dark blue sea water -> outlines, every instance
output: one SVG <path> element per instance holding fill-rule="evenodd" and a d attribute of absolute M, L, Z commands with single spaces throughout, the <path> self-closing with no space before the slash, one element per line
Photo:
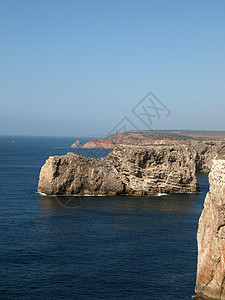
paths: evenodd
<path fill-rule="evenodd" d="M 72 144 L 76 139 L 72 138 L 0 137 L 0 278 L 0 299 L 166 299 L 190 299 L 194 293 L 197 257 L 196 235 L 198 219 L 202 209 L 205 195 L 208 189 L 207 175 L 199 174 L 198 178 L 201 190 L 200 194 L 180 194 L 157 197 L 132 197 L 128 196 L 118 197 L 48 197 L 40 196 L 36 192 L 40 168 L 49 155 L 64 154 L 72 150 L 58 147 L 66 147 Z M 80 149 L 80 153 L 91 155 L 90 151 Z M 12 139 L 16 139 L 16 143 L 9 143 Z"/>

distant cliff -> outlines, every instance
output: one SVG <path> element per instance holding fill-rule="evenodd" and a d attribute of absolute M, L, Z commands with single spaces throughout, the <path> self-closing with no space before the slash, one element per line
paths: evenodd
<path fill-rule="evenodd" d="M 186 143 L 185 144 L 192 148 L 196 151 L 196 171 L 199 172 L 209 172 L 211 168 L 213 160 L 217 157 L 217 153 L 218 153 L 225 150 L 225 141 L 223 140 L 221 141 L 186 141 Z"/>
<path fill-rule="evenodd" d="M 114 141 L 101 139 L 96 139 L 89 141 L 85 144 L 84 143 L 83 148 L 94 149 L 99 149 L 97 148 L 104 149 L 114 149 L 116 145 L 116 143 Z"/>
<path fill-rule="evenodd" d="M 106 158 L 91 158 L 75 153 L 68 153 L 67 155 L 50 157 L 41 169 L 38 187 L 38 191 L 50 195 L 92 194 L 94 195 L 98 194 L 111 195 L 121 194 L 142 195 L 153 195 L 158 193 L 197 192 L 198 188 L 195 172 L 195 152 L 184 145 L 180 146 L 124 146 L 118 145 Z"/>
<path fill-rule="evenodd" d="M 136 145 L 140 146 L 161 145 L 168 145 L 181 147 L 181 145 L 186 145 L 196 153 L 195 157 L 196 167 L 196 172 L 209 172 L 212 165 L 212 160 L 215 158 L 217 153 L 225 149 L 225 140 L 220 140 L 212 141 L 208 140 L 204 141 L 189 139 L 185 140 L 181 140 L 173 139 L 169 140 L 168 138 L 163 140 L 157 139 L 156 140 L 152 139 L 145 139 L 142 135 L 135 139 L 137 133 L 133 133 L 133 134 L 126 135 L 118 134 L 114 140 L 106 139 L 95 139 L 88 142 L 82 146 L 78 140 L 70 147 L 75 148 L 83 148 L 96 149 L 100 148 L 105 149 L 114 149 L 118 145 Z M 121 138 L 124 136 L 124 139 Z"/>
<path fill-rule="evenodd" d="M 225 155 L 219 155 L 217 160 L 214 160 L 209 176 L 210 189 L 205 199 L 204 208 L 199 221 L 197 238 L 198 242 L 198 262 L 197 271 L 196 290 L 197 296 L 199 295 L 204 299 L 205 296 L 211 299 L 225 299 Z"/>

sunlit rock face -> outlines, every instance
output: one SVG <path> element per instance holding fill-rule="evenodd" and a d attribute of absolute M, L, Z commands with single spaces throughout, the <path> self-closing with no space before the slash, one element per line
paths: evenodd
<path fill-rule="evenodd" d="M 199 221 L 197 237 L 198 245 L 198 263 L 197 270 L 196 289 L 197 297 L 199 296 L 204 299 L 209 299 L 225 299 L 225 157 L 221 156 L 216 160 L 214 160 L 209 176 L 210 189 L 205 199 L 204 208 Z"/>
<path fill-rule="evenodd" d="M 106 158 L 91 158 L 75 153 L 68 153 L 67 155 L 50 157 L 41 169 L 39 180 L 38 191 L 50 195 L 66 195 L 77 194 L 82 195 L 87 194 L 96 195 L 100 194 L 105 195 L 128 194 L 139 195 L 153 195 L 159 193 L 198 192 L 198 186 L 195 174 L 195 151 L 191 150 L 186 145 L 176 146 L 139 146 L 117 145 L 115 149 Z"/>
<path fill-rule="evenodd" d="M 116 143 L 110 140 L 98 139 L 93 139 L 95 140 L 88 141 L 88 142 L 84 144 L 82 148 L 95 149 L 114 149 L 116 145 Z"/>
<path fill-rule="evenodd" d="M 92 140 L 87 142 L 83 147 L 79 145 L 79 147 L 86 148 L 93 148 L 114 149 L 118 144 L 123 145 L 137 145 L 141 146 L 153 144 L 158 145 L 167 145 L 174 146 L 178 147 L 182 145 L 186 145 L 196 153 L 196 172 L 209 172 L 211 168 L 213 159 L 215 159 L 217 153 L 225 149 L 225 140 L 212 141 L 208 140 L 204 141 L 195 140 L 191 139 L 185 140 L 171 140 L 167 139 L 163 140 L 157 140 L 146 138 L 137 138 L 137 133 L 134 133 L 134 138 L 130 132 L 128 135 L 122 135 L 122 133 L 117 135 L 119 136 L 113 140 L 107 139 L 98 139 Z M 72 147 L 77 148 L 77 142 L 72 145 Z"/>
<path fill-rule="evenodd" d="M 71 145 L 71 148 L 82 148 L 82 145 L 78 139 L 76 142 Z"/>
<path fill-rule="evenodd" d="M 224 140 L 216 141 L 205 141 L 189 140 L 185 141 L 181 140 L 176 140 L 174 141 L 170 141 L 169 144 L 174 145 L 180 145 L 181 147 L 182 144 L 187 145 L 191 150 L 196 152 L 196 171 L 199 172 L 209 172 L 212 166 L 213 160 L 217 157 L 217 153 L 221 153 L 221 152 L 225 151 L 225 142 Z"/>

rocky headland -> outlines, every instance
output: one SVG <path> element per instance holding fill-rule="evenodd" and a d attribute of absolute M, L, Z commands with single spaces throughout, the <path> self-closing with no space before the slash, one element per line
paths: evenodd
<path fill-rule="evenodd" d="M 120 132 L 114 133 L 104 139 L 112 140 L 117 143 L 130 144 L 137 144 L 139 145 L 148 143 L 148 144 L 158 140 L 164 140 L 168 142 L 175 140 L 182 141 L 194 140 L 203 141 L 217 141 L 225 139 L 225 131 L 198 131 L 192 130 L 194 131 L 187 130 L 183 131 L 175 130 L 155 130 L 150 131 L 134 131 Z"/>
<path fill-rule="evenodd" d="M 198 260 L 196 284 L 196 299 L 225 299 L 225 153 L 225 142 L 224 138 L 200 140 L 191 138 L 180 139 L 172 138 L 144 139 L 142 135 L 138 137 L 132 133 L 130 138 L 121 139 L 122 134 L 111 140 L 92 140 L 86 144 L 85 148 L 115 148 L 112 152 L 103 158 L 91 158 L 75 153 L 70 152 L 66 155 L 49 157 L 40 172 L 38 191 L 50 195 L 121 195 L 125 194 L 134 195 L 155 195 L 159 193 L 174 193 L 199 192 L 195 172 L 209 172 L 209 180 L 210 188 L 205 200 L 204 207 L 199 222 L 197 238 L 198 244 Z M 77 141 L 75 147 L 81 147 Z"/>
<path fill-rule="evenodd" d="M 221 153 L 213 163 L 209 176 L 210 189 L 205 199 L 204 208 L 200 217 L 197 236 L 198 246 L 198 264 L 197 268 L 196 291 L 197 294 L 196 299 L 225 299 L 225 155 Z"/>
<path fill-rule="evenodd" d="M 66 155 L 49 157 L 41 170 L 39 180 L 38 191 L 50 195 L 67 195 L 76 194 L 83 195 L 87 194 L 96 195 L 100 194 L 105 195 L 130 194 L 131 195 L 154 195 L 158 193 L 197 192 L 198 186 L 195 174 L 195 163 L 196 153 L 186 145 L 178 146 L 163 145 L 147 146 L 139 146 L 117 145 L 115 149 L 107 156 L 103 158 L 91 158 L 71 152 Z"/>
<path fill-rule="evenodd" d="M 102 149 L 114 149 L 118 145 L 134 145 L 143 146 L 164 145 L 168 145 L 178 147 L 182 147 L 182 145 L 186 145 L 193 151 L 197 154 L 195 155 L 196 171 L 199 172 L 209 172 L 212 165 L 212 161 L 216 156 L 218 152 L 225 150 L 225 132 L 209 132 L 208 135 L 204 132 L 191 132 L 187 135 L 189 133 L 179 132 L 157 132 L 119 132 L 108 137 L 104 139 L 97 139 L 91 140 L 82 146 L 78 140 L 70 147 L 75 148 Z M 212 136 L 215 140 L 211 140 Z"/>
<path fill-rule="evenodd" d="M 117 143 L 114 142 L 114 141 L 102 139 L 93 139 L 95 140 L 88 141 L 88 142 L 84 144 L 82 148 L 93 149 L 114 149 Z"/>

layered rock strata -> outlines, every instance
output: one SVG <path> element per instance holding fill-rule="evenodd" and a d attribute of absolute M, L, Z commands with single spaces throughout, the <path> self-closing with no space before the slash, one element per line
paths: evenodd
<path fill-rule="evenodd" d="M 136 146 L 118 145 L 109 155 L 103 158 L 91 158 L 75 153 L 68 153 L 67 155 L 50 157 L 41 169 L 38 187 L 38 191 L 50 195 L 92 194 L 93 195 L 101 194 L 106 195 L 126 194 L 141 195 L 153 195 L 158 193 L 197 192 L 198 188 L 195 172 L 195 152 L 184 145 L 175 147 L 173 146 Z"/>
<path fill-rule="evenodd" d="M 225 149 L 225 141 L 190 141 L 185 143 L 188 145 L 196 151 L 196 171 L 199 172 L 209 172 L 212 166 L 213 159 L 217 158 L 217 153 L 223 152 Z"/>
<path fill-rule="evenodd" d="M 197 237 L 198 245 L 198 264 L 197 268 L 196 291 L 197 295 L 196 299 L 225 299 L 225 155 L 219 155 L 217 160 L 214 160 L 209 176 L 210 189 L 205 199 L 204 208 L 199 221 Z"/>
<path fill-rule="evenodd" d="M 209 172 L 211 168 L 212 164 L 212 160 L 216 157 L 217 152 L 219 152 L 225 149 L 225 140 L 213 141 L 208 141 L 190 140 L 192 139 L 186 140 L 171 140 L 167 139 L 161 140 L 151 140 L 142 138 L 137 140 L 126 138 L 128 139 L 116 139 L 118 140 L 102 139 L 92 140 L 86 143 L 83 147 L 84 148 L 94 149 L 95 148 L 110 149 L 114 149 L 118 144 L 125 145 L 135 145 L 144 146 L 152 144 L 157 145 L 170 145 L 177 146 L 186 145 L 193 150 L 196 154 L 196 172 Z M 71 146 L 73 147 L 76 143 Z"/>

